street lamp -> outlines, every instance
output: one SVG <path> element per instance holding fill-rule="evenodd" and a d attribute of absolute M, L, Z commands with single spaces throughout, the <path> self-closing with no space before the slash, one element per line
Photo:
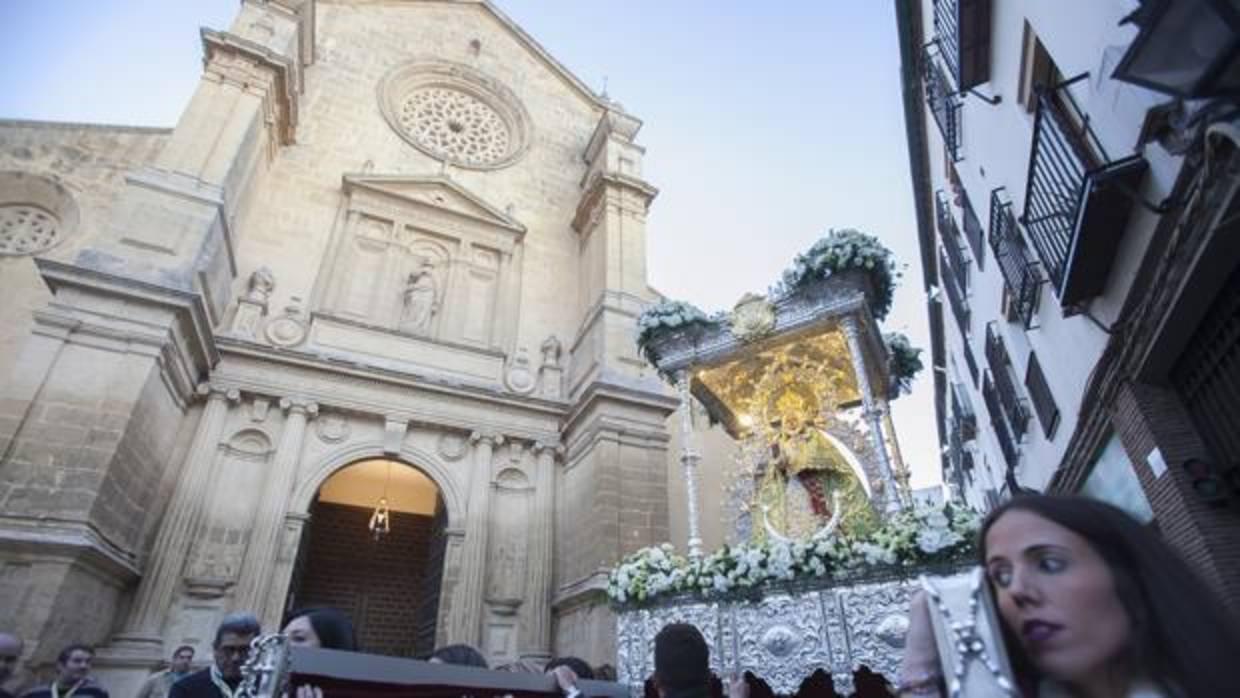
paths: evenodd
<path fill-rule="evenodd" d="M 1186 99 L 1195 99 L 1225 96 L 1240 96 L 1240 0 L 1144 0 L 1140 9 L 1129 17 L 1141 29 L 1113 73 L 1113 78 Z"/>

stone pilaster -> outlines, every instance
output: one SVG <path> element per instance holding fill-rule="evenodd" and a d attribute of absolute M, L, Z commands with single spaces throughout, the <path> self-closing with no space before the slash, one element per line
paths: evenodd
<path fill-rule="evenodd" d="M 534 447 L 536 466 L 532 529 L 533 533 L 528 551 L 529 557 L 526 564 L 528 605 L 527 614 L 528 623 L 522 642 L 522 657 L 543 660 L 551 658 L 551 599 L 553 592 L 554 517 L 555 513 L 556 466 L 557 446 L 539 441 Z"/>
<path fill-rule="evenodd" d="M 486 578 L 492 469 L 494 449 L 504 442 L 502 435 L 474 432 L 469 439 L 474 446 L 474 460 L 467 509 L 464 546 L 460 568 L 461 577 L 454 594 L 454 611 L 451 627 L 451 642 L 478 646 L 480 642 L 484 587 Z"/>
<path fill-rule="evenodd" d="M 282 534 L 275 555 L 275 563 L 265 606 L 273 615 L 282 613 L 287 597 L 297 562 L 297 556 L 304 531 L 310 519 L 310 514 L 290 512 L 285 516 Z M 273 617 L 270 621 L 270 631 L 276 631 L 275 624 L 281 620 Z"/>
<path fill-rule="evenodd" d="M 239 392 L 202 384 L 197 391 L 207 399 L 189 454 L 166 512 L 124 626 L 124 631 L 116 637 L 115 645 L 139 653 L 151 652 L 158 658 L 163 655 L 161 634 L 165 617 L 182 574 L 192 535 L 198 528 L 203 515 L 204 497 L 221 438 L 229 404 L 239 401 Z"/>
<path fill-rule="evenodd" d="M 288 508 L 288 502 L 299 462 L 308 421 L 318 414 L 318 404 L 302 398 L 283 398 L 279 405 L 288 414 L 274 458 L 265 483 L 241 569 L 241 575 L 234 601 L 236 609 L 253 611 L 268 630 L 273 630 L 282 609 L 269 607 L 273 575 L 279 553 L 279 544 Z"/>

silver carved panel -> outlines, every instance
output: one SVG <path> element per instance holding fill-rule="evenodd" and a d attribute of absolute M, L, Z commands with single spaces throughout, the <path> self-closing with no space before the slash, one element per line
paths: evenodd
<path fill-rule="evenodd" d="M 908 615 L 909 601 L 916 583 L 909 580 L 860 585 L 841 592 L 842 608 L 853 667 L 867 666 L 873 671 L 888 677 L 895 677 L 903 654 L 904 638 L 908 628 Z"/>
<path fill-rule="evenodd" d="M 791 595 L 772 595 L 757 603 L 735 604 L 726 610 L 728 617 L 723 624 L 724 662 L 728 670 L 719 674 L 725 677 L 747 671 L 761 677 L 776 693 L 787 694 L 796 692 L 804 679 L 816 669 L 828 666 L 830 661 L 827 635 L 823 631 L 823 619 L 817 593 Z"/>
<path fill-rule="evenodd" d="M 722 678 L 746 671 L 764 680 L 776 693 L 793 694 L 806 679 L 819 669 L 830 672 L 836 690 L 845 694 L 853 690 L 853 672 L 863 666 L 892 680 L 897 676 L 907 630 L 909 600 L 918 583 L 909 579 L 836 586 L 794 593 L 773 593 L 760 600 L 712 603 L 690 600 L 643 609 L 623 610 L 618 613 L 617 669 L 620 681 L 629 685 L 639 696 L 645 679 L 653 673 L 653 644 L 659 629 L 672 622 L 690 623 L 701 630 L 711 650 L 711 669 Z"/>

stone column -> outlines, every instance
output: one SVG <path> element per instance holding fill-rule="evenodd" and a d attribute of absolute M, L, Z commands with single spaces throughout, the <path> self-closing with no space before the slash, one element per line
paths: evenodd
<path fill-rule="evenodd" d="M 461 578 L 455 592 L 451 642 L 468 644 L 477 647 L 480 643 L 489 528 L 493 450 L 504 442 L 502 435 L 474 432 L 469 439 L 474 445 L 474 464 L 471 476 L 466 521 L 464 546 L 460 567 Z"/>
<path fill-rule="evenodd" d="M 690 377 L 688 371 L 683 371 L 678 374 L 676 384 L 680 399 L 681 421 L 681 460 L 686 488 L 687 517 L 688 521 L 687 544 L 689 556 L 695 559 L 702 557 L 702 541 L 700 536 L 697 479 L 697 468 L 701 455 L 696 449 L 692 421 L 692 398 L 690 390 Z"/>
<path fill-rule="evenodd" d="M 237 590 L 234 596 L 234 608 L 251 611 L 263 622 L 265 630 L 272 631 L 282 609 L 268 608 L 268 594 L 273 585 L 272 578 L 279 552 L 279 542 L 283 528 L 292 486 L 297 472 L 307 424 L 318 413 L 318 406 L 315 402 L 300 398 L 283 398 L 279 405 L 287 414 L 285 425 L 272 463 L 265 482 L 244 558 Z"/>
<path fill-rule="evenodd" d="M 230 403 L 239 401 L 239 391 L 203 384 L 197 387 L 198 395 L 206 397 L 206 403 L 184 466 L 166 511 L 122 632 L 116 638 L 117 645 L 132 645 L 135 651 L 145 645 L 162 655 L 162 626 L 182 574 L 191 539 L 200 525 L 203 514 L 204 496 L 221 439 Z"/>
<path fill-rule="evenodd" d="M 885 510 L 889 512 L 899 511 L 902 507 L 899 490 L 894 478 L 891 461 L 883 435 L 883 418 L 885 401 L 875 395 L 871 386 L 861 339 L 861 329 L 857 318 L 852 315 L 845 315 L 840 322 L 846 336 L 863 403 L 864 416 L 869 424 L 872 444 L 879 459 L 880 474 L 883 482 Z"/>
<path fill-rule="evenodd" d="M 289 593 L 289 588 L 294 577 L 298 573 L 297 559 L 304 530 L 310 519 L 310 514 L 298 512 L 290 512 L 285 516 L 283 534 L 279 544 L 269 592 L 267 596 L 266 605 L 270 616 L 270 631 L 276 631 L 274 624 L 281 621 L 274 614 L 281 614 Z M 264 623 L 268 623 L 267 619 L 263 619 Z"/>
<path fill-rule="evenodd" d="M 537 442 L 534 447 L 536 463 L 533 520 L 533 537 L 530 543 L 526 568 L 529 604 L 527 613 L 528 625 L 524 634 L 522 657 L 540 660 L 551 659 L 551 599 L 553 591 L 553 569 L 555 494 L 555 458 L 558 448 L 545 442 Z"/>

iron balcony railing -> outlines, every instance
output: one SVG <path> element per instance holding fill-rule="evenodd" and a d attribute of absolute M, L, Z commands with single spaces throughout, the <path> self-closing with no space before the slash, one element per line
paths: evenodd
<path fill-rule="evenodd" d="M 1027 330 L 1030 326 L 1037 311 L 1043 278 L 1039 265 L 1031 259 L 1030 254 L 1019 231 L 1011 202 L 1004 201 L 1000 194 L 1002 187 L 991 192 L 989 242 L 1005 283 L 1013 308 Z"/>
<path fill-rule="evenodd" d="M 1012 363 L 1002 339 L 997 330 L 994 321 L 987 324 L 986 331 L 985 354 L 998 396 L 1000 405 L 1016 440 L 1021 439 L 1025 434 L 1030 416 L 1026 401 L 1020 396 L 1013 374 Z"/>
<path fill-rule="evenodd" d="M 963 214 L 963 237 L 968 242 L 979 272 L 985 269 L 985 232 L 972 206 L 966 191 L 962 189 L 961 194 Z"/>
<path fill-rule="evenodd" d="M 1090 128 L 1088 118 L 1077 109 L 1066 88 L 1087 75 L 1081 75 L 1052 89 L 1039 91 L 1022 220 L 1037 253 L 1065 308 L 1072 308 L 1102 291 L 1132 204 L 1131 196 L 1146 168 L 1145 159 L 1135 156 L 1110 163 L 1100 143 Z"/>
<path fill-rule="evenodd" d="M 944 72 L 928 48 L 923 53 L 922 68 L 926 102 L 938 126 L 946 147 L 954 163 L 962 159 L 961 148 L 962 131 L 961 124 L 962 99 L 956 93 Z"/>
<path fill-rule="evenodd" d="M 989 80 L 990 36 L 990 0 L 934 0 L 934 30 L 945 62 L 959 90 L 964 91 Z"/>
<path fill-rule="evenodd" d="M 957 422 L 954 418 L 949 425 L 948 432 L 949 444 L 948 449 L 951 466 L 959 473 L 964 474 L 971 472 L 974 466 L 972 453 L 964 447 L 965 440 L 962 436 Z"/>
<path fill-rule="evenodd" d="M 942 281 L 942 285 L 946 292 L 954 317 L 961 332 L 967 334 L 969 330 L 971 317 L 969 308 L 961 290 L 954 279 L 944 277 Z M 945 269 L 951 269 L 951 264 L 947 258 L 946 251 L 940 250 L 940 268 Z"/>
<path fill-rule="evenodd" d="M 979 377 L 979 367 L 971 348 L 967 334 L 962 330 L 963 348 L 963 353 L 971 379 L 975 387 L 978 385 Z"/>
<path fill-rule="evenodd" d="M 1001 411 L 1000 398 L 988 372 L 983 377 L 982 393 L 989 415 L 991 427 L 1002 452 L 1006 463 L 1009 469 L 1015 468 L 1019 457 L 1015 441 L 1012 437 L 1005 419 Z"/>
<path fill-rule="evenodd" d="M 950 263 L 949 267 L 961 293 L 965 293 L 969 287 L 969 260 L 964 256 L 962 246 L 962 238 L 945 193 L 941 191 L 936 196 L 936 211 L 937 225 L 942 243 Z"/>
<path fill-rule="evenodd" d="M 951 387 L 951 401 L 953 421 L 958 428 L 963 441 L 970 441 L 976 438 L 976 417 L 972 410 L 959 396 L 964 386 L 953 383 Z"/>

